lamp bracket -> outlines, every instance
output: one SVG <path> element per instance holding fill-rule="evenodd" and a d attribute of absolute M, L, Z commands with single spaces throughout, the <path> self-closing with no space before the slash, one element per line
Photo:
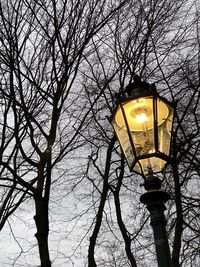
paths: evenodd
<path fill-rule="evenodd" d="M 144 186 L 145 190 L 150 191 L 155 190 L 159 190 L 161 187 L 162 182 L 158 177 L 151 174 L 145 177 L 145 182 L 140 186 Z"/>

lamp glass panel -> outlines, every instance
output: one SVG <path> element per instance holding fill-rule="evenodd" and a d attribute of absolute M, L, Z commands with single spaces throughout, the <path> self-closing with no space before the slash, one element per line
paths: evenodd
<path fill-rule="evenodd" d="M 131 134 L 132 141 L 134 145 L 135 151 L 137 157 L 140 156 L 152 153 L 156 152 L 155 151 L 154 146 L 155 148 L 154 133 L 154 125 L 153 102 L 153 97 L 143 97 L 138 99 L 129 101 L 130 102 L 123 104 L 124 111 L 126 115 L 128 126 L 130 130 Z"/>
<path fill-rule="evenodd" d="M 138 173 L 143 174 L 143 170 L 141 164 L 138 162 L 137 161 L 135 165 L 134 165 L 132 170 L 130 171 L 134 171 Z"/>
<path fill-rule="evenodd" d="M 135 155 L 136 157 L 148 154 L 155 153 L 154 127 L 153 96 L 144 97 L 122 103 L 122 107 L 118 108 L 115 114 L 113 126 L 114 126 L 115 130 L 126 158 L 130 168 L 135 160 Z M 129 141 L 129 136 L 127 132 L 126 121 L 130 132 L 131 141 Z M 131 142 L 135 146 L 131 147 Z M 123 106 L 123 111 L 121 110 Z"/>
<path fill-rule="evenodd" d="M 144 158 L 146 159 L 141 159 L 139 160 L 142 170 L 143 174 L 146 176 L 148 175 L 150 170 L 154 173 L 160 172 L 164 167 L 165 163 L 165 161 L 159 158 L 154 156 L 155 157 Z M 137 172 L 141 172 L 139 168 L 135 165 L 133 169 L 133 170 Z"/>
<path fill-rule="evenodd" d="M 165 109 L 169 110 L 168 111 L 167 113 L 163 113 L 163 111 L 161 107 L 160 109 L 159 103 L 164 101 L 160 100 L 157 100 L 158 106 L 157 113 L 158 111 L 158 119 L 159 117 L 162 122 L 159 126 L 158 124 L 158 143 L 159 151 L 163 153 L 168 156 L 169 156 L 170 149 L 171 135 L 172 128 L 173 116 L 174 111 L 172 107 L 165 103 Z"/>
<path fill-rule="evenodd" d="M 154 125 L 153 124 L 153 99 L 150 95 L 150 97 L 144 97 L 133 100 L 130 100 L 122 104 L 131 133 L 132 132 L 141 132 L 152 129 Z M 124 121 L 124 115 L 121 109 L 118 109 L 115 116 L 116 120 L 116 122 L 119 126 L 123 127 Z"/>
<path fill-rule="evenodd" d="M 123 123 L 122 120 L 119 126 L 118 122 L 117 124 L 115 119 L 116 117 L 115 115 L 112 121 L 112 124 L 114 128 L 116 134 L 119 142 L 124 154 L 126 159 L 129 166 L 130 167 L 131 167 L 133 162 L 135 158 L 135 156 L 133 150 L 132 144 L 131 144 L 124 118 Z M 117 111 L 118 112 L 122 112 L 120 106 Z"/>

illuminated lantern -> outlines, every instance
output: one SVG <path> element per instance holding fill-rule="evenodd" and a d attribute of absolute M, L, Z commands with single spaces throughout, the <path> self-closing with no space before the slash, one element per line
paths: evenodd
<path fill-rule="evenodd" d="M 126 89 L 127 97 L 126 95 L 118 97 L 118 104 L 113 113 L 111 121 L 121 147 L 131 171 L 134 171 L 141 174 L 146 177 L 150 174 L 161 172 L 169 158 L 172 127 L 174 112 L 174 105 L 158 94 L 156 90 L 155 85 L 151 85 L 145 82 L 140 81 L 137 76 L 136 82 L 130 84 Z"/>

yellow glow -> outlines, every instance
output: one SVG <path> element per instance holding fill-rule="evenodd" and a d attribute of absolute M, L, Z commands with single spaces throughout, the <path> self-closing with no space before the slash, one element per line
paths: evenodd
<path fill-rule="evenodd" d="M 169 105 L 165 101 L 158 97 L 156 99 L 152 96 L 148 96 L 135 99 L 130 99 L 121 103 L 113 114 L 112 123 L 127 161 L 130 168 L 139 173 L 149 174 L 150 168 L 154 172 L 160 172 L 163 168 L 165 164 L 165 160 L 161 158 L 161 153 L 167 156 L 169 155 L 170 139 L 172 129 L 173 113 L 173 108 Z M 158 127 L 156 132 L 153 127 Z M 153 115 L 157 115 L 155 119 Z M 126 130 L 130 128 L 130 132 Z M 143 158 L 144 155 L 148 156 Z"/>
<path fill-rule="evenodd" d="M 127 122 L 131 131 L 144 131 L 144 127 L 143 122 L 145 122 L 145 126 L 146 130 L 150 130 L 154 127 L 153 112 L 153 98 L 151 97 L 144 97 L 136 100 L 131 100 L 122 104 L 126 116 Z M 169 109 L 168 107 L 162 100 L 158 99 L 157 102 L 158 116 L 157 120 L 158 126 L 162 124 L 168 117 L 169 113 Z M 122 128 L 125 127 L 125 123 L 123 114 L 122 109 L 123 108 L 119 107 L 115 115 L 115 120 L 118 126 Z"/>
<path fill-rule="evenodd" d="M 136 119 L 138 122 L 139 123 L 143 123 L 147 121 L 148 119 L 147 115 L 145 113 L 141 113 L 136 115 Z"/>

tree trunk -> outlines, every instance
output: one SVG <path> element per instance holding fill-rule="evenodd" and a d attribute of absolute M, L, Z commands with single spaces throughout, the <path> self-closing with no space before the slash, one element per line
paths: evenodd
<path fill-rule="evenodd" d="M 36 200 L 35 198 L 36 214 L 34 217 L 35 222 L 37 230 L 37 232 L 35 235 L 37 239 L 39 248 L 39 252 L 41 263 L 41 267 L 51 267 L 51 263 L 49 255 L 48 240 L 49 228 L 48 209 L 48 201 L 44 198 L 40 198 L 42 199 L 37 198 Z"/>
<path fill-rule="evenodd" d="M 88 267 L 96 267 L 97 265 L 95 261 L 95 257 L 94 256 L 96 243 L 100 229 L 102 221 L 103 213 L 105 205 L 105 203 L 107 199 L 107 195 L 109 188 L 108 184 L 109 174 L 111 164 L 110 163 L 113 147 L 116 140 L 115 134 L 111 140 L 109 145 L 107 149 L 107 153 L 105 171 L 103 177 L 103 190 L 102 190 L 100 202 L 98 210 L 96 217 L 96 221 L 94 227 L 94 229 L 90 238 L 90 240 L 88 252 Z"/>
<path fill-rule="evenodd" d="M 131 250 L 131 243 L 132 241 L 130 236 L 126 228 L 122 218 L 121 209 L 120 201 L 119 196 L 119 191 L 115 191 L 117 192 L 114 192 L 114 198 L 116 211 L 117 219 L 118 224 L 122 235 L 125 243 L 125 248 L 126 254 L 129 260 L 131 267 L 137 267 L 136 261 Z"/>
<path fill-rule="evenodd" d="M 179 261 L 181 250 L 182 237 L 183 229 L 183 212 L 181 196 L 181 186 L 180 181 L 177 164 L 176 163 L 174 159 L 174 164 L 172 164 L 173 173 L 174 177 L 175 190 L 175 194 L 176 212 L 176 220 L 175 233 L 173 245 L 172 258 L 172 266 L 175 267 L 179 267 L 180 265 Z"/>

